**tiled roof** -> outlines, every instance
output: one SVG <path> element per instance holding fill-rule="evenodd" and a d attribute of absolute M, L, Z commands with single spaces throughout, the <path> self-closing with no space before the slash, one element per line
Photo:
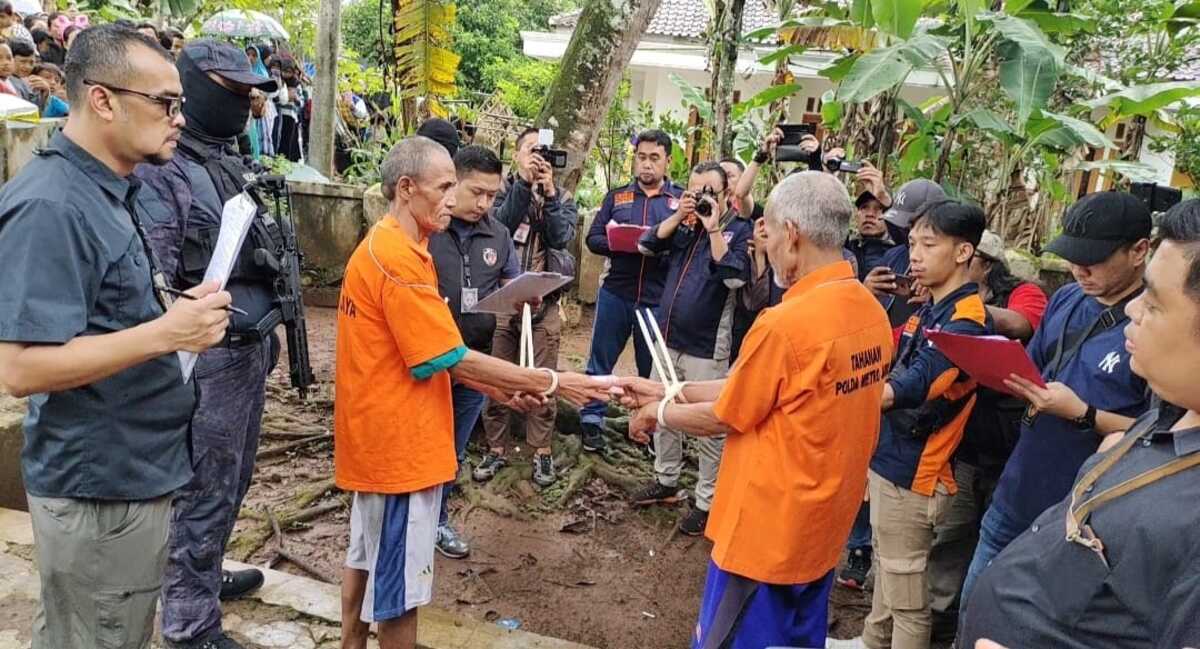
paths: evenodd
<path fill-rule="evenodd" d="M 704 0 L 662 0 L 662 4 L 656 13 L 647 29 L 647 35 L 687 38 L 699 38 L 707 28 L 711 19 L 708 8 Z M 764 0 L 747 0 L 743 17 L 743 33 L 778 24 L 778 19 L 774 11 L 769 8 Z M 552 17 L 550 23 L 552 27 L 572 29 L 576 25 L 581 11 L 578 10 Z"/>

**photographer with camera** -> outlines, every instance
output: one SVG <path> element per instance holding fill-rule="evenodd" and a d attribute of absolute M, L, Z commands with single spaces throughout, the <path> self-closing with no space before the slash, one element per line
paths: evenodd
<path fill-rule="evenodd" d="M 495 199 L 495 220 L 507 227 L 511 235 L 522 272 L 552 271 L 567 275 L 575 275 L 574 258 L 565 250 L 574 239 L 578 213 L 575 203 L 553 179 L 553 164 L 543 156 L 547 148 L 539 143 L 539 129 L 527 128 L 517 137 L 513 168 Z M 553 400 L 543 409 L 526 416 L 526 442 L 535 449 L 533 479 L 540 486 L 550 486 L 557 478 L 552 457 L 552 443 L 557 406 Z M 559 294 L 552 294 L 532 313 L 534 360 L 537 367 L 556 369 L 561 331 Z M 505 464 L 505 440 L 509 426 L 509 412 L 502 404 L 490 403 L 482 416 L 488 451 L 473 472 L 474 480 L 489 481 Z M 512 362 L 517 361 L 519 355 L 520 317 L 497 320 L 491 355 Z"/>
<path fill-rule="evenodd" d="M 657 316 L 670 358 L 682 381 L 722 380 L 728 373 L 732 339 L 732 321 L 735 291 L 746 283 L 750 262 L 747 250 L 753 225 L 727 207 L 728 179 L 720 163 L 706 162 L 695 167 L 675 213 L 642 236 L 639 246 L 644 254 L 665 257 L 668 264 L 667 277 Z M 678 502 L 678 482 L 683 466 L 683 434 L 660 426 L 654 437 L 656 480 L 633 496 L 635 505 Z M 693 506 L 679 524 L 680 532 L 694 536 L 702 534 L 707 520 L 725 437 L 721 436 L 699 439 L 700 467 Z"/>

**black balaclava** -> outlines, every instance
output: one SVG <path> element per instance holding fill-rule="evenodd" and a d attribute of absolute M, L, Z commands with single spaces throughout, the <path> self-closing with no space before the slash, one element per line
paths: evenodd
<path fill-rule="evenodd" d="M 183 112 L 188 128 L 214 138 L 231 139 L 243 132 L 248 121 L 251 101 L 248 95 L 242 95 L 229 90 L 213 80 L 192 61 L 185 50 L 179 57 L 177 64 L 186 101 L 183 106 Z"/>

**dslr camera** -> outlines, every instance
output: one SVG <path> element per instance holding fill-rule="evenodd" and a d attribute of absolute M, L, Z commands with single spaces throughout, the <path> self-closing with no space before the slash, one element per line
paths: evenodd
<path fill-rule="evenodd" d="M 567 152 L 564 150 L 554 149 L 546 145 L 538 145 L 531 151 L 550 164 L 553 168 L 560 169 L 565 168 L 567 164 Z"/>
<path fill-rule="evenodd" d="M 699 215 L 706 218 L 710 217 L 713 213 L 713 203 L 705 200 L 704 197 L 711 197 L 713 202 L 717 202 L 717 193 L 709 186 L 705 186 L 700 192 L 691 194 L 696 201 L 696 205 L 695 212 Z"/>
<path fill-rule="evenodd" d="M 1176 188 L 1152 183 L 1141 182 L 1132 184 L 1129 192 L 1143 202 L 1152 213 L 1160 213 L 1165 212 L 1178 203 L 1182 201 L 1182 191 Z"/>
<path fill-rule="evenodd" d="M 825 165 L 828 170 L 833 173 L 843 172 L 844 173 L 855 173 L 863 169 L 864 165 L 862 161 L 853 161 L 836 158 L 831 158 L 825 161 Z"/>
<path fill-rule="evenodd" d="M 565 168 L 567 164 L 567 151 L 553 148 L 553 144 L 554 134 L 552 129 L 540 129 L 538 135 L 538 143 L 532 150 L 533 153 L 548 163 L 554 168 L 559 169 Z"/>

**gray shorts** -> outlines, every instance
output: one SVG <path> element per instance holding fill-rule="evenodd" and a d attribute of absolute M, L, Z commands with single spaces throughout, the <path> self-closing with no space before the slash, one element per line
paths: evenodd
<path fill-rule="evenodd" d="M 350 542 L 347 553 L 346 568 L 368 572 L 368 580 L 360 611 L 360 620 L 368 623 L 397 618 L 416 608 L 429 604 L 432 599 L 434 555 L 440 509 L 442 485 L 436 485 L 421 491 L 403 494 L 381 494 L 354 492 L 350 520 Z"/>
<path fill-rule="evenodd" d="M 145 501 L 104 501 L 28 496 L 41 586 L 41 600 L 34 624 L 32 649 L 143 649 L 150 644 L 165 562 L 171 505 L 171 495 Z"/>

